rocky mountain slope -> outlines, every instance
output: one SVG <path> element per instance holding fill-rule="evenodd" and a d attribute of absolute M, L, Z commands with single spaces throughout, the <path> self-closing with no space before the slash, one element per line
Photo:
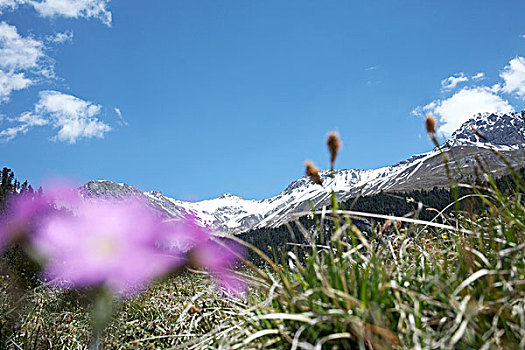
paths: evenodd
<path fill-rule="evenodd" d="M 111 198 L 116 199 L 134 196 L 144 199 L 155 211 L 167 218 L 177 219 L 188 213 L 192 213 L 201 219 L 202 223 L 222 232 L 237 233 L 255 228 L 276 226 L 287 220 L 289 214 L 309 210 L 309 199 L 318 207 L 328 204 L 331 191 L 335 191 L 338 197 L 343 200 L 360 195 L 369 195 L 384 191 L 401 191 L 449 186 L 439 149 L 435 149 L 429 152 L 413 156 L 394 165 L 371 170 L 348 169 L 335 171 L 335 178 L 331 179 L 328 171 L 322 171 L 323 185 L 315 185 L 306 177 L 296 180 L 276 196 L 258 201 L 254 200 L 246 200 L 230 194 L 224 194 L 219 198 L 197 202 L 186 202 L 170 198 L 157 191 L 143 192 L 131 186 L 107 181 L 90 181 L 81 188 L 81 192 L 85 197 L 101 199 Z M 443 149 L 448 155 L 452 168 L 461 170 L 465 177 L 472 176 L 476 156 L 487 161 L 492 172 L 497 176 L 505 173 L 505 165 L 489 148 L 495 148 L 508 157 L 516 165 L 525 164 L 525 111 L 520 113 L 502 114 L 479 114 L 462 125 L 443 145 Z M 485 137 L 480 137 L 472 130 L 472 125 Z"/>

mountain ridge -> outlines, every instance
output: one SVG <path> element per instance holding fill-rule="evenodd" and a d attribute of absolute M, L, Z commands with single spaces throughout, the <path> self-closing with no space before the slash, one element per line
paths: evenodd
<path fill-rule="evenodd" d="M 90 181 L 79 189 L 85 197 L 101 199 L 120 199 L 131 195 L 144 199 L 153 209 L 166 218 L 178 219 L 190 213 L 199 218 L 202 224 L 210 227 L 217 231 L 236 234 L 255 228 L 276 226 L 289 219 L 290 214 L 309 210 L 311 200 L 316 208 L 330 203 L 330 195 L 333 190 L 341 201 L 360 195 L 370 195 L 385 191 L 404 191 L 421 188 L 446 187 L 448 182 L 438 147 L 430 151 L 415 155 L 391 165 L 375 169 L 334 169 L 334 179 L 330 178 L 330 172 L 326 170 L 320 173 L 324 181 L 323 186 L 314 184 L 305 176 L 292 182 L 276 196 L 260 200 L 248 200 L 226 192 L 217 198 L 194 202 L 187 202 L 170 198 L 157 191 L 143 192 L 127 184 L 117 184 L 107 180 Z M 495 148 L 506 155 L 517 164 L 525 159 L 521 151 L 525 146 L 525 111 L 505 114 L 486 113 L 477 115 L 462 124 L 441 147 L 448 153 L 453 166 L 461 168 L 470 176 L 477 157 L 484 157 L 489 163 L 495 174 L 504 173 L 505 164 L 489 150 Z M 484 140 L 473 131 L 471 125 L 484 135 Z"/>

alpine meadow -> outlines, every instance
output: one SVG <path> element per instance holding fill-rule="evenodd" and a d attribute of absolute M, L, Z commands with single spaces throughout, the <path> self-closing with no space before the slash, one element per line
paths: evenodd
<path fill-rule="evenodd" d="M 0 152 L 3 162 L 0 177 L 0 349 L 304 349 L 525 349 L 525 27 L 522 20 L 525 4 L 520 1 L 499 2 L 445 1 L 437 3 L 417 0 L 360 2 L 192 0 L 146 2 L 135 0 L 0 0 Z"/>

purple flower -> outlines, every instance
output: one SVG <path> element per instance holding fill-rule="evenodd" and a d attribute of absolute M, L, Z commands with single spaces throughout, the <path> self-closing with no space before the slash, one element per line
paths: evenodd
<path fill-rule="evenodd" d="M 43 219 L 48 215 L 54 211 L 54 202 L 59 202 L 77 203 L 80 199 L 76 192 L 61 185 L 56 184 L 49 187 L 50 189 L 49 193 L 43 196 L 23 195 L 14 196 L 10 201 L 8 206 L 9 210 L 0 220 L 0 252 L 5 249 L 12 242 L 22 240 L 26 238 L 39 227 Z"/>
<path fill-rule="evenodd" d="M 68 189 L 63 185 L 50 186 L 43 197 L 17 197 L 11 204 L 8 216 L 0 224 L 0 248 L 21 237 L 31 244 L 30 252 L 37 261 L 43 262 L 43 274 L 57 285 L 79 287 L 106 285 L 114 292 L 134 293 L 143 288 L 151 281 L 187 264 L 205 268 L 218 279 L 221 286 L 234 293 L 239 294 L 245 286 L 231 270 L 240 253 L 240 249 L 216 240 L 209 229 L 202 226 L 194 215 L 186 215 L 181 222 L 163 222 L 141 202 L 132 198 L 122 201 L 95 201 L 82 199 L 77 191 Z"/>
<path fill-rule="evenodd" d="M 242 256 L 242 249 L 224 241 L 218 241 L 218 238 L 213 237 L 212 231 L 197 222 L 197 218 L 193 215 L 188 215 L 181 221 L 167 223 L 164 232 L 164 245 L 168 247 L 171 252 L 179 256 L 185 255 L 188 259 L 186 263 L 207 269 L 211 274 L 217 278 L 221 287 L 225 288 L 228 292 L 238 295 L 244 290 L 245 286 L 243 282 L 235 276 L 231 269 L 240 256 Z"/>
<path fill-rule="evenodd" d="M 205 243 L 210 239 L 211 231 L 206 227 L 204 227 L 198 223 L 195 215 L 191 214 L 186 214 L 182 220 L 178 221 L 169 221 L 164 223 L 163 225 L 161 241 L 163 246 L 173 253 L 176 253 L 182 255 L 186 254 L 195 247 Z"/>
<path fill-rule="evenodd" d="M 96 285 L 107 285 L 112 291 L 131 293 L 139 290 L 153 279 L 163 275 L 183 262 L 178 256 L 166 254 L 156 246 L 160 238 L 160 223 L 157 217 L 141 203 L 132 200 L 119 203 L 84 201 L 77 204 L 72 213 L 57 213 L 46 218 L 43 224 L 34 236 L 32 241 L 34 248 L 47 260 L 43 271 L 48 278 L 77 287 Z"/>
<path fill-rule="evenodd" d="M 14 197 L 16 198 L 9 203 L 10 206 L 8 212 L 0 219 L 0 251 L 7 249 L 8 245 L 14 241 L 22 239 L 31 229 L 34 223 L 33 220 L 35 214 L 43 208 L 42 204 L 40 200 L 34 200 L 29 197 Z"/>
<path fill-rule="evenodd" d="M 193 262 L 205 268 L 214 276 L 218 279 L 219 285 L 228 291 L 228 292 L 238 296 L 245 288 L 245 283 L 240 279 L 235 274 L 232 270 L 236 261 L 243 255 L 243 250 L 238 246 L 222 241 L 210 239 L 203 244 L 196 246 L 190 254 Z"/>

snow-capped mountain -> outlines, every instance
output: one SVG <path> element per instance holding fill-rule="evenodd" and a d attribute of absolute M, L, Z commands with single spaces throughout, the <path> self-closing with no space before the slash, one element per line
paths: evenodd
<path fill-rule="evenodd" d="M 483 146 L 487 142 L 495 146 L 502 147 L 525 147 L 525 110 L 519 113 L 499 114 L 489 113 L 479 114 L 463 124 L 460 128 L 455 131 L 445 145 L 449 147 L 464 145 Z M 473 128 L 475 129 L 485 137 L 486 141 L 481 138 L 474 132 Z"/>
<path fill-rule="evenodd" d="M 328 171 L 323 171 L 321 175 L 324 181 L 322 186 L 314 184 L 306 177 L 296 180 L 276 196 L 258 201 L 254 200 L 246 200 L 228 193 L 218 198 L 196 202 L 186 202 L 170 198 L 157 191 L 143 192 L 126 184 L 119 184 L 108 181 L 90 181 L 81 188 L 81 192 L 85 197 L 104 198 L 124 198 L 132 195 L 144 199 L 155 211 L 167 218 L 177 219 L 188 213 L 193 213 L 206 225 L 223 232 L 238 233 L 254 228 L 277 226 L 289 219 L 290 214 L 310 210 L 309 200 L 317 207 L 328 204 L 332 189 L 341 201 L 359 195 L 369 195 L 384 191 L 402 191 L 447 186 L 448 182 L 439 150 L 435 149 L 429 152 L 411 157 L 394 165 L 371 170 L 350 169 L 346 170 L 335 170 L 334 179 L 331 178 Z M 520 113 L 502 114 L 480 114 L 463 124 L 448 140 L 443 146 L 443 150 L 448 153 L 451 165 L 462 169 L 466 177 L 472 173 L 476 155 L 488 161 L 492 172 L 497 176 L 504 174 L 506 168 L 504 163 L 490 151 L 491 147 L 496 148 L 516 164 L 524 164 L 525 158 L 523 150 L 525 146 L 525 111 Z M 485 137 L 481 139 L 473 130 L 472 125 Z"/>

